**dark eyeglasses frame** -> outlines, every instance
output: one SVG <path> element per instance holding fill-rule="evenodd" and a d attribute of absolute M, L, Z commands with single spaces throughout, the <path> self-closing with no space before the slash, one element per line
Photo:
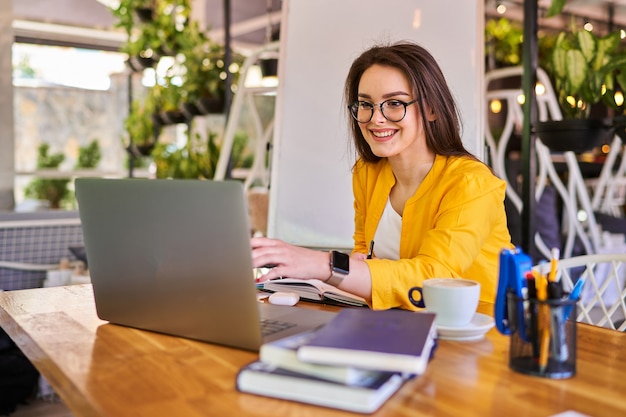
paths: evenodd
<path fill-rule="evenodd" d="M 358 108 L 359 103 L 366 102 L 362 100 L 358 100 L 349 105 L 348 107 L 353 118 L 359 123 L 369 123 L 373 117 L 376 107 L 379 107 L 381 113 L 385 119 L 391 122 L 396 123 L 402 121 L 406 115 L 406 108 L 412 104 L 416 103 L 417 99 L 407 102 L 402 101 L 397 99 L 389 99 L 378 103 L 370 103 L 372 107 L 371 112 L 370 118 L 366 121 L 362 121 L 358 120 L 357 116 Z M 389 119 L 385 114 L 383 110 L 383 105 L 389 101 L 394 101 L 399 103 L 404 106 L 404 114 L 400 119 L 396 120 Z"/>

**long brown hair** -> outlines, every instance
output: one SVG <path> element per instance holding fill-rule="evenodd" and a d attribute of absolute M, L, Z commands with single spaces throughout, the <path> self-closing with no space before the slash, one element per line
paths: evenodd
<path fill-rule="evenodd" d="M 375 64 L 396 68 L 402 72 L 408 80 L 415 96 L 424 128 L 427 146 L 436 154 L 451 156 L 465 156 L 474 157 L 463 145 L 461 137 L 461 125 L 460 116 L 453 96 L 442 72 L 434 57 L 425 49 L 417 44 L 407 41 L 386 45 L 377 45 L 363 52 L 353 63 L 349 71 L 345 84 L 344 98 L 346 106 L 358 100 L 358 89 L 361 77 L 368 68 Z M 364 162 L 376 162 L 380 160 L 379 156 L 374 155 L 362 134 L 358 122 L 351 117 L 348 109 L 348 119 L 352 121 L 351 129 L 357 154 Z M 429 122 L 426 111 L 431 111 L 435 116 L 435 120 Z"/>

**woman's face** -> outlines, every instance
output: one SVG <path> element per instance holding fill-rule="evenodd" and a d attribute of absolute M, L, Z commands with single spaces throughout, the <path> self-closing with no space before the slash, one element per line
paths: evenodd
<path fill-rule="evenodd" d="M 414 103 L 406 107 L 406 114 L 402 120 L 393 123 L 382 115 L 379 103 L 390 99 L 408 103 L 416 99 L 411 91 L 410 85 L 407 79 L 401 71 L 390 66 L 373 65 L 364 72 L 359 82 L 358 95 L 358 101 L 374 104 L 374 113 L 370 121 L 366 123 L 359 123 L 362 134 L 376 156 L 389 158 L 406 153 L 417 153 L 425 144 L 425 138 L 419 113 L 418 106 Z M 393 115 L 392 107 L 397 107 L 398 103 L 391 102 L 390 110 L 386 116 Z"/>

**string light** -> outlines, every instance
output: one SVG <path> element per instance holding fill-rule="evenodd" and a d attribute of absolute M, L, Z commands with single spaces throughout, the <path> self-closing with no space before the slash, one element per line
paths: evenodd
<path fill-rule="evenodd" d="M 546 93 L 546 86 L 539 82 L 536 84 L 535 91 L 536 95 L 542 95 Z"/>
<path fill-rule="evenodd" d="M 502 104 L 500 100 L 498 99 L 494 99 L 490 101 L 490 106 L 489 106 L 492 113 L 497 114 L 499 114 L 502 110 Z"/>

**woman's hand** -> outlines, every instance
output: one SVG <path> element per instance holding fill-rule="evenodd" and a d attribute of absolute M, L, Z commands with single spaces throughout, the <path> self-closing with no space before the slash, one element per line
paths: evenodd
<path fill-rule="evenodd" d="M 277 239 L 273 239 L 262 237 L 253 237 L 251 241 L 253 266 L 257 268 L 273 265 L 271 269 L 263 275 L 257 278 L 257 282 L 261 282 L 282 277 L 305 279 L 318 279 L 325 281 L 330 275 L 330 262 L 329 253 L 305 248 L 292 245 Z"/>

